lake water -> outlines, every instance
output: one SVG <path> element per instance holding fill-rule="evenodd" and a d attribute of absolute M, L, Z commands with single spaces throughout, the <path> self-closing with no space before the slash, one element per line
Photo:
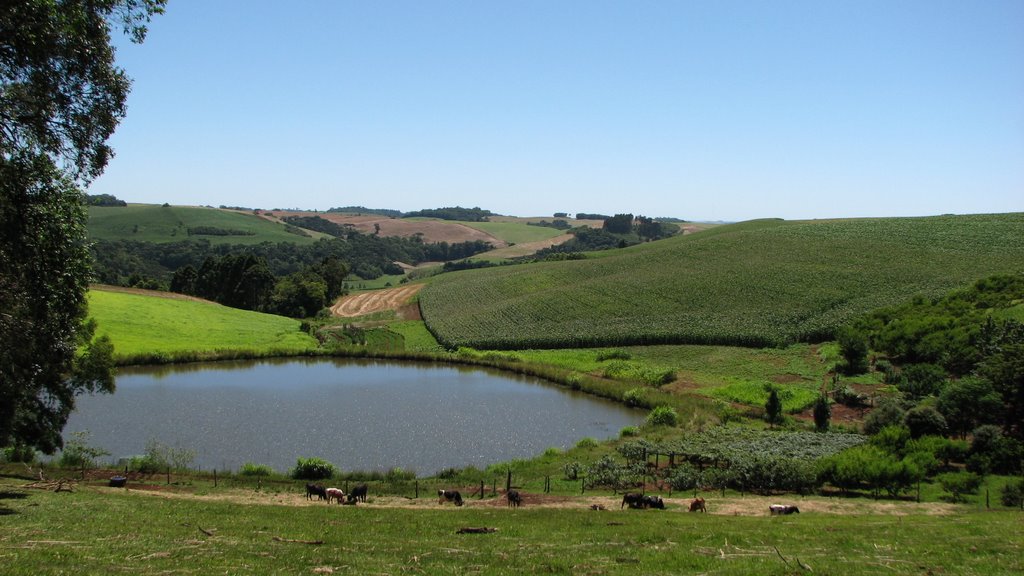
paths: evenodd
<path fill-rule="evenodd" d="M 293 467 L 298 457 L 322 457 L 343 471 L 400 468 L 425 476 L 449 467 L 484 466 L 497 462 L 538 455 L 549 447 L 568 448 L 584 437 L 602 439 L 616 436 L 623 427 L 643 423 L 643 412 L 552 385 L 541 380 L 477 368 L 424 364 L 347 360 L 293 359 L 282 361 L 206 363 L 167 367 L 121 369 L 115 394 L 81 396 L 64 432 L 66 440 L 76 431 L 89 430 L 89 444 L 109 451 L 112 458 L 143 454 L 148 440 L 196 452 L 193 468 L 235 470 L 245 462 L 265 464 L 282 473 Z"/>

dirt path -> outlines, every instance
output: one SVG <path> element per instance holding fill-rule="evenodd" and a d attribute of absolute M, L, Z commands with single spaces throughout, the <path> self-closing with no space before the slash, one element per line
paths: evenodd
<path fill-rule="evenodd" d="M 955 514 L 959 509 L 956 505 L 944 503 L 923 503 L 836 498 L 802 498 L 794 495 L 773 497 L 752 496 L 719 498 L 705 492 L 708 513 L 714 515 L 739 516 L 769 516 L 768 506 L 775 503 L 796 504 L 802 514 L 853 515 L 883 515 L 900 516 L 912 514 L 937 515 Z M 127 489 L 133 493 L 152 497 L 229 502 L 246 505 L 312 506 L 339 506 L 320 501 L 305 499 L 304 494 L 244 489 L 230 489 L 199 495 L 158 485 L 137 484 Z M 622 497 L 613 495 L 573 496 L 524 493 L 522 506 L 528 508 L 559 509 L 595 509 L 603 513 L 641 513 L 621 507 Z M 441 504 L 424 489 L 419 499 L 392 495 L 376 496 L 371 493 L 368 502 L 356 504 L 361 508 L 458 509 L 450 503 Z M 464 508 L 507 508 L 504 497 L 489 497 L 482 499 L 467 497 Z M 689 496 L 664 498 L 667 508 L 665 513 L 688 513 Z M 122 488 L 89 487 L 101 491 L 116 491 Z"/>
<path fill-rule="evenodd" d="M 355 317 L 388 310 L 398 310 L 423 287 L 423 283 L 393 288 L 364 292 L 340 298 L 331 308 L 332 315 L 339 317 Z"/>

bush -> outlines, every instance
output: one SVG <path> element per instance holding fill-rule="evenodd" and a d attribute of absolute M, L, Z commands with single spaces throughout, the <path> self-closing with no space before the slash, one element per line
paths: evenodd
<path fill-rule="evenodd" d="M 949 493 L 946 499 L 952 502 L 965 502 L 964 495 L 977 493 L 982 481 L 982 477 L 976 474 L 968 472 L 943 473 L 936 478 L 944 490 Z"/>
<path fill-rule="evenodd" d="M 90 434 L 87 430 L 72 433 L 72 438 L 65 445 L 61 453 L 59 463 L 61 467 L 85 469 L 95 467 L 95 460 L 102 456 L 109 455 L 109 452 L 89 445 L 88 441 Z"/>
<path fill-rule="evenodd" d="M 934 408 L 927 406 L 918 406 L 908 411 L 904 417 L 904 423 L 910 431 L 910 436 L 916 439 L 928 435 L 941 436 L 945 435 L 948 427 L 945 418 Z"/>
<path fill-rule="evenodd" d="M 674 408 L 667 406 L 658 406 L 649 413 L 646 420 L 647 426 L 677 426 L 679 419 L 678 414 Z"/>
<path fill-rule="evenodd" d="M 130 468 L 143 473 L 154 473 L 163 472 L 169 469 L 184 470 L 190 466 L 195 456 L 194 450 L 177 447 L 171 447 L 152 439 L 147 441 L 145 455 L 140 457 L 133 457 L 130 461 Z"/>
<path fill-rule="evenodd" d="M 695 490 L 699 488 L 701 484 L 701 475 L 700 471 L 689 463 L 682 463 L 672 469 L 667 479 L 673 491 L 686 491 Z"/>
<path fill-rule="evenodd" d="M 563 467 L 563 475 L 566 480 L 574 481 L 579 478 L 579 474 L 582 470 L 582 467 L 580 463 L 576 461 L 569 461 Z"/>
<path fill-rule="evenodd" d="M 14 463 L 26 463 L 31 464 L 36 462 L 37 456 L 36 450 L 33 447 L 20 445 L 21 446 L 12 446 L 3 448 L 2 453 L 2 457 L 5 462 Z"/>
<path fill-rule="evenodd" d="M 1024 480 L 1009 481 L 1002 489 L 1000 498 L 1003 505 L 1009 507 L 1020 507 L 1024 501 Z"/>
<path fill-rule="evenodd" d="M 336 471 L 334 465 L 320 458 L 303 458 L 299 457 L 295 468 L 290 475 L 296 479 L 312 480 L 329 479 L 333 477 Z"/>
<path fill-rule="evenodd" d="M 611 350 L 599 352 L 596 358 L 598 362 L 615 359 L 616 360 L 630 360 L 633 356 L 627 351 L 619 349 Z"/>
<path fill-rule="evenodd" d="M 874 435 L 887 426 L 894 425 L 902 425 L 904 417 L 904 412 L 895 400 L 886 399 L 881 401 L 877 407 L 869 413 L 864 423 L 863 428 L 864 433 L 870 435 Z"/>
<path fill-rule="evenodd" d="M 646 403 L 645 399 L 646 392 L 646 388 L 633 388 L 626 390 L 623 395 L 623 401 L 627 406 L 636 407 L 642 406 Z"/>
<path fill-rule="evenodd" d="M 575 444 L 576 448 L 587 449 L 596 447 L 600 444 L 594 438 L 588 437 L 584 437 Z"/>
<path fill-rule="evenodd" d="M 239 474 L 243 476 L 256 476 L 260 477 L 273 475 L 274 471 L 269 465 L 258 464 L 250 462 L 246 462 L 240 467 Z"/>
<path fill-rule="evenodd" d="M 636 426 L 625 426 L 620 431 L 620 437 L 624 438 L 631 437 L 635 437 L 640 435 L 640 428 Z"/>

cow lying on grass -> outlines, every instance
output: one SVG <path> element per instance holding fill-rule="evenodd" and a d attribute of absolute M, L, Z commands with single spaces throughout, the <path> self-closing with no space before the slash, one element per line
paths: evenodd
<path fill-rule="evenodd" d="M 793 505 L 788 505 L 774 504 L 769 506 L 770 515 L 787 515 L 800 512 L 797 506 Z"/>
<path fill-rule="evenodd" d="M 464 503 L 460 493 L 454 490 L 447 490 L 441 489 L 438 491 L 439 497 L 439 504 L 443 504 L 446 502 L 453 502 L 457 506 L 462 506 Z"/>

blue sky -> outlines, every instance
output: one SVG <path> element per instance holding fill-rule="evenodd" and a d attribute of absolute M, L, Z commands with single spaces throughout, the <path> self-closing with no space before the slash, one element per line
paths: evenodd
<path fill-rule="evenodd" d="M 155 19 L 142 46 L 119 39 L 119 62 L 135 80 L 125 119 L 112 139 L 117 155 L 89 192 L 113 194 L 130 202 L 315 209 L 352 205 L 405 210 L 461 205 L 521 216 L 549 216 L 556 212 L 630 213 L 700 220 L 788 219 L 1024 211 L 1024 2 L 1016 0 L 601 1 L 488 1 L 170 0 L 166 14 Z"/>

